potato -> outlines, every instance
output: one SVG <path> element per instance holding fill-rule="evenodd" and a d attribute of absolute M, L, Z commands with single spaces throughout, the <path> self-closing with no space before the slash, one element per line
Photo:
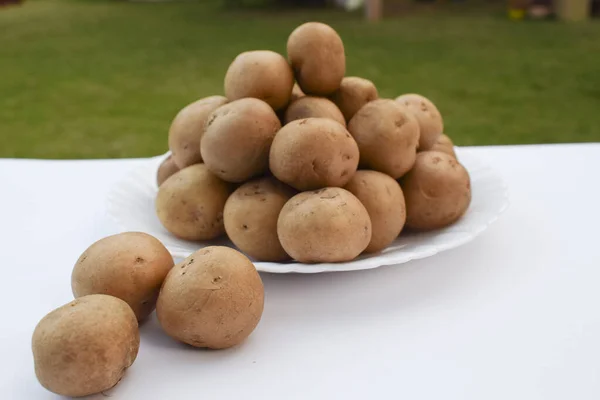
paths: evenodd
<path fill-rule="evenodd" d="M 215 349 L 227 348 L 240 343 L 251 334 L 261 319 L 264 302 L 264 288 L 257 270 L 247 257 L 235 250 L 226 247 L 215 246 L 203 248 L 192 254 L 180 264 L 176 265 L 167 276 L 160 293 L 157 305 L 157 316 L 160 324 L 167 334 L 175 339 L 196 347 L 203 347 Z"/>
<path fill-rule="evenodd" d="M 343 186 L 351 179 L 357 168 L 359 157 L 358 148 L 353 138 L 342 125 L 332 120 L 323 118 L 309 118 L 291 122 L 282 128 L 277 134 L 272 145 L 270 155 L 270 167 L 274 176 L 281 181 L 301 191 L 316 189 L 329 186 Z"/>
<path fill-rule="evenodd" d="M 283 261 L 290 258 L 280 244 L 277 234 L 277 222 L 279 213 L 284 205 L 296 192 L 291 188 L 272 177 L 267 177 L 249 182 L 239 187 L 228 199 L 224 211 L 224 221 L 226 233 L 232 242 L 244 253 L 260 261 Z"/>
<path fill-rule="evenodd" d="M 300 98 L 305 96 L 305 94 L 297 83 L 295 83 L 293 87 L 291 96 L 290 101 L 290 103 Z"/>
<path fill-rule="evenodd" d="M 436 106 L 428 99 L 418 94 L 406 94 L 395 98 L 397 102 L 414 114 L 419 124 L 420 129 L 419 150 L 424 151 L 430 150 L 444 130 L 442 117 Z"/>
<path fill-rule="evenodd" d="M 320 97 L 304 96 L 293 102 L 287 108 L 285 115 L 285 124 L 295 120 L 314 117 L 315 118 L 329 118 L 339 123 L 345 127 L 346 123 L 344 116 L 335 104 L 328 99 Z"/>
<path fill-rule="evenodd" d="M 284 206 L 279 215 L 277 227 L 279 239 L 286 252 L 296 260 L 304 263 L 325 262 L 340 262 L 352 260 L 356 257 L 368 246 L 371 239 L 372 227 L 368 212 L 358 199 L 350 192 L 341 188 L 325 188 L 314 191 L 300 193 L 290 199 Z"/>
<path fill-rule="evenodd" d="M 288 58 L 292 65 L 296 79 L 303 92 L 307 94 L 325 96 L 330 94 L 338 89 L 345 74 L 346 64 L 344 46 L 340 37 L 334 29 L 324 23 L 310 22 L 297 27 L 288 38 L 287 47 Z"/>
<path fill-rule="evenodd" d="M 293 71 L 285 58 L 279 54 L 271 51 L 250 51 L 239 54 L 229 67 L 225 79 L 224 88 L 226 97 L 233 100 L 249 97 L 257 98 L 266 102 L 275 110 L 283 109 L 289 102 L 294 84 Z"/>
<path fill-rule="evenodd" d="M 457 157 L 454 149 L 454 145 L 451 139 L 447 135 L 443 134 L 438 137 L 438 138 L 434 145 L 432 146 L 431 151 L 440 151 L 450 155 L 457 159 Z"/>
<path fill-rule="evenodd" d="M 79 397 L 102 392 L 115 386 L 122 378 L 127 368 L 131 366 L 137 356 L 140 340 L 137 321 L 134 313 L 124 301 L 108 295 L 96 294 L 79 298 L 49 313 L 39 322 L 34 331 L 32 339 L 32 347 L 35 371 L 38 380 L 43 387 L 56 394 L 73 397 Z"/>
<path fill-rule="evenodd" d="M 93 294 L 107 294 L 122 299 L 131 307 L 139 321 L 143 320 L 154 310 L 161 284 L 174 264 L 173 258 L 163 244 L 151 235 L 139 232 L 126 232 L 104 238 L 91 245 L 79 258 L 72 272 L 72 291 L 76 298 Z"/>
<path fill-rule="evenodd" d="M 223 181 L 209 171 L 205 164 L 196 164 L 181 170 L 166 180 L 159 188 L 155 206 L 159 220 L 168 231 L 180 238 L 188 240 L 207 240 L 216 238 L 224 233 L 223 216 L 224 205 L 232 189 L 231 185 Z"/>
<path fill-rule="evenodd" d="M 365 251 L 371 253 L 380 251 L 386 248 L 398 237 L 404 226 L 406 219 L 406 210 L 404 196 L 401 188 L 397 181 L 389 176 L 377 171 L 365 170 L 359 170 L 355 174 L 344 188 L 354 194 L 365 207 L 369 215 L 372 226 L 372 235 L 371 240 Z"/>
<path fill-rule="evenodd" d="M 252 98 L 247 98 L 234 101 L 217 109 L 210 117 L 201 144 L 201 153 L 207 167 L 216 175 L 225 181 L 234 182 L 242 182 L 265 173 L 268 169 L 269 159 L 269 150 L 274 137 L 281 125 L 277 116 L 268 104 L 261 100 Z"/>
<path fill-rule="evenodd" d="M 173 159 L 179 169 L 202 162 L 202 158 L 200 152 L 200 142 L 204 132 L 204 126 L 210 114 L 220 106 L 226 104 L 228 100 L 222 96 L 211 96 L 192 103 L 183 108 L 175 117 L 170 127 L 168 140 Z"/>
<path fill-rule="evenodd" d="M 431 230 L 447 226 L 455 222 L 466 212 L 471 200 L 471 190 L 469 174 L 465 168 L 452 156 L 438 151 L 419 152 L 413 169 L 400 181 L 405 197 L 407 213 L 406 226 L 416 230 Z"/>
<path fill-rule="evenodd" d="M 172 157 L 170 154 L 160 165 L 157 171 L 157 186 L 159 186 L 169 177 L 179 170 Z"/>
<path fill-rule="evenodd" d="M 392 178 L 397 179 L 404 175 L 414 164 L 419 137 L 419 126 L 413 115 L 402 108 L 398 103 L 388 99 L 380 99 L 368 103 L 357 112 L 348 125 L 348 129 L 356 141 L 360 150 L 360 164 L 362 168 L 376 170 L 391 176 Z"/>
<path fill-rule="evenodd" d="M 378 99 L 378 91 L 374 84 L 369 80 L 358 77 L 346 77 L 342 80 L 340 88 L 333 93 L 330 98 L 339 108 L 347 121 L 349 122 L 359 109 L 369 102 Z"/>

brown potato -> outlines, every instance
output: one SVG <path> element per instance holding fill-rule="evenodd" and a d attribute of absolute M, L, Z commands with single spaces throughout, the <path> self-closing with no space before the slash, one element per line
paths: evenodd
<path fill-rule="evenodd" d="M 131 366 L 137 356 L 140 341 L 137 321 L 134 313 L 124 301 L 108 295 L 95 294 L 79 298 L 49 313 L 39 322 L 34 331 L 32 339 L 32 347 L 36 377 L 41 385 L 50 391 L 60 395 L 75 397 L 80 397 L 102 392 L 115 386 L 123 377 L 127 368 Z"/>
<path fill-rule="evenodd" d="M 345 74 L 346 66 L 345 54 L 343 42 L 335 30 L 326 24 L 315 22 L 310 22 L 297 27 L 288 38 L 287 47 L 288 58 L 292 65 L 296 79 L 303 92 L 307 94 L 324 96 L 332 93 L 338 89 Z"/>
<path fill-rule="evenodd" d="M 432 146 L 431 151 L 440 151 L 450 155 L 457 158 L 452 140 L 446 135 L 442 133 L 438 138 L 434 145 Z"/>
<path fill-rule="evenodd" d="M 277 134 L 272 145 L 270 155 L 270 167 L 273 175 L 281 181 L 299 190 L 311 190 L 329 186 L 343 186 L 351 179 L 357 168 L 359 157 L 358 148 L 353 138 L 342 125 L 332 120 L 323 118 L 309 118 L 291 122 L 282 128 Z"/>
<path fill-rule="evenodd" d="M 406 219 L 406 210 L 404 196 L 401 188 L 397 181 L 389 176 L 377 171 L 365 170 L 359 170 L 345 187 L 349 191 L 357 197 L 360 202 L 364 205 L 369 215 L 372 225 L 372 235 L 371 240 L 365 251 L 371 253 L 380 251 L 386 248 L 398 237 L 404 226 Z"/>
<path fill-rule="evenodd" d="M 237 100 L 219 108 L 211 115 L 201 142 L 201 153 L 205 163 L 212 172 L 223 180 L 231 182 L 242 182 L 267 172 L 269 163 L 269 152 L 274 136 L 281 127 L 278 117 L 268 104 L 261 100 L 250 98 Z"/>
<path fill-rule="evenodd" d="M 282 109 L 289 103 L 294 83 L 293 71 L 285 58 L 279 54 L 271 51 L 250 51 L 239 54 L 229 67 L 225 79 L 224 89 L 226 97 L 233 100 L 249 97 L 257 98 L 266 102 L 275 110 Z"/>
<path fill-rule="evenodd" d="M 416 94 L 406 94 L 396 98 L 396 101 L 409 111 L 413 113 L 419 124 L 420 129 L 419 150 L 424 151 L 431 149 L 444 129 L 442 116 L 435 105 L 428 99 L 423 96 Z"/>
<path fill-rule="evenodd" d="M 345 127 L 347 125 L 343 115 L 336 105 L 326 98 L 309 96 L 304 96 L 293 102 L 287 108 L 285 115 L 285 124 L 295 120 L 314 117 L 315 118 L 329 118 L 339 123 Z"/>
<path fill-rule="evenodd" d="M 471 200 L 471 193 L 470 178 L 466 169 L 452 156 L 438 151 L 420 152 L 413 168 L 401 181 L 406 201 L 407 217 L 406 226 L 416 230 L 431 230 L 447 226 L 455 222 L 466 212 Z"/>
<path fill-rule="evenodd" d="M 387 99 L 380 99 L 368 103 L 357 112 L 348 125 L 348 129 L 356 141 L 360 150 L 360 164 L 362 168 L 377 170 L 397 179 L 404 175 L 414 164 L 419 137 L 419 126 L 412 114 L 406 111 L 395 101 Z"/>
<path fill-rule="evenodd" d="M 305 96 L 305 94 L 297 83 L 295 83 L 292 90 L 292 94 L 290 99 L 290 103 L 300 98 Z"/>
<path fill-rule="evenodd" d="M 211 96 L 192 103 L 183 108 L 175 117 L 170 127 L 168 140 L 173 159 L 179 169 L 202 162 L 202 158 L 200 152 L 200 142 L 204 132 L 205 124 L 210 114 L 219 107 L 227 103 L 227 98 L 220 96 Z"/>
<path fill-rule="evenodd" d="M 279 241 L 277 234 L 277 222 L 279 214 L 285 203 L 294 195 L 296 191 L 272 177 L 268 177 L 252 181 L 239 187 L 228 199 L 224 211 L 224 221 L 226 233 L 232 242 L 245 254 L 260 261 L 283 261 L 289 259 L 289 255 L 285 252 Z"/>
<path fill-rule="evenodd" d="M 223 211 L 225 203 L 232 190 L 231 185 L 223 181 L 209 171 L 205 164 L 196 164 L 181 170 L 166 180 L 159 188 L 156 203 L 156 209 L 159 220 L 167 230 L 176 236 L 188 240 L 207 240 L 216 238 L 224 233 L 223 216 Z"/>
<path fill-rule="evenodd" d="M 356 113 L 366 104 L 371 101 L 378 99 L 378 91 L 374 84 L 369 80 L 358 77 L 346 77 L 342 80 L 340 88 L 331 95 L 330 99 L 336 104 L 343 114 L 348 123 Z"/>
<path fill-rule="evenodd" d="M 175 266 L 167 276 L 160 293 L 157 305 L 157 316 L 160 324 L 167 334 L 175 339 L 196 347 L 203 347 L 217 349 L 227 348 L 240 343 L 250 335 L 261 319 L 264 302 L 264 288 L 257 270 L 247 257 L 235 250 L 225 247 L 214 246 L 201 249 L 191 255 L 181 263 Z"/>
<path fill-rule="evenodd" d="M 157 171 L 157 186 L 159 186 L 168 178 L 179 170 L 172 157 L 170 154 L 160 165 Z"/>
<path fill-rule="evenodd" d="M 360 254 L 370 243 L 372 231 L 371 222 L 367 210 L 353 194 L 343 188 L 326 188 L 313 191 L 300 193 L 290 199 L 284 206 L 278 218 L 278 235 L 281 243 L 286 252 L 296 260 L 303 263 L 326 262 L 340 262 L 352 260 Z"/>
<path fill-rule="evenodd" d="M 92 294 L 107 294 L 122 299 L 131 307 L 139 321 L 143 320 L 154 310 L 161 284 L 174 264 L 173 258 L 163 244 L 151 235 L 139 232 L 126 232 L 104 238 L 91 245 L 79 258 L 72 272 L 72 291 L 76 298 Z"/>

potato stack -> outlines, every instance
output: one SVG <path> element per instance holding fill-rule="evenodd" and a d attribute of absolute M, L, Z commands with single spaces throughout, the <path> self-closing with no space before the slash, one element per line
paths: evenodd
<path fill-rule="evenodd" d="M 344 45 L 338 33 L 328 25 L 312 22 L 297 27 L 287 39 L 287 59 L 272 51 L 248 51 L 237 56 L 226 71 L 223 96 L 206 97 L 185 107 L 175 117 L 169 131 L 169 146 L 172 155 L 158 169 L 157 215 L 166 229 L 179 238 L 195 241 L 214 239 L 224 234 L 244 253 L 255 260 L 278 262 L 293 260 L 305 263 L 350 261 L 364 252 L 372 253 L 381 251 L 390 245 L 406 227 L 412 230 L 438 229 L 453 223 L 464 214 L 471 200 L 470 180 L 467 171 L 457 160 L 452 143 L 444 133 L 442 117 L 434 104 L 425 97 L 408 93 L 395 99 L 380 99 L 374 83 L 361 77 L 347 77 Z"/>

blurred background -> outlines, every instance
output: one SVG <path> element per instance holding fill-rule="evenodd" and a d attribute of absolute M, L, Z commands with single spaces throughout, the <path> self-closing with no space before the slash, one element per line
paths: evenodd
<path fill-rule="evenodd" d="M 237 54 L 245 50 L 270 49 L 284 54 L 288 35 L 298 25 L 311 19 L 328 23 L 339 32 L 346 46 L 347 74 L 371 79 L 379 89 L 380 97 L 393 98 L 408 91 L 422 94 L 434 101 L 444 116 L 447 134 L 459 145 L 517 144 L 600 141 L 600 18 L 600 2 L 595 0 L 437 0 L 425 1 L 401 0 L 170 0 L 162 1 L 72 0 L 0 0 L 0 157 L 57 158 L 102 158 L 151 156 L 167 151 L 167 132 L 171 121 L 179 109 L 198 98 L 223 93 L 223 80 L 227 67 Z"/>

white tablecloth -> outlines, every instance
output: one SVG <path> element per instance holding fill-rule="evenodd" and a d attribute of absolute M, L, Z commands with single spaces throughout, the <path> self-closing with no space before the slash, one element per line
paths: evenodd
<path fill-rule="evenodd" d="M 490 147 L 473 149 L 501 173 L 510 187 L 511 208 L 478 239 L 460 248 L 403 265 L 359 272 L 309 275 L 262 275 L 266 291 L 265 311 L 259 327 L 243 345 L 226 351 L 201 351 L 181 345 L 164 336 L 154 319 L 141 326 L 142 341 L 139 356 L 120 384 L 110 392 L 111 399 L 333 399 L 532 400 L 600 400 L 600 144 L 575 145 Z M 73 264 L 88 244 L 117 230 L 105 214 L 105 195 L 113 183 L 140 161 L 134 160 L 68 161 L 0 160 L 0 235 L 3 284 L 0 296 L 2 322 L 0 332 L 0 399 L 34 399 L 56 398 L 36 383 L 29 341 L 35 325 L 47 312 L 71 300 L 70 277 Z"/>

